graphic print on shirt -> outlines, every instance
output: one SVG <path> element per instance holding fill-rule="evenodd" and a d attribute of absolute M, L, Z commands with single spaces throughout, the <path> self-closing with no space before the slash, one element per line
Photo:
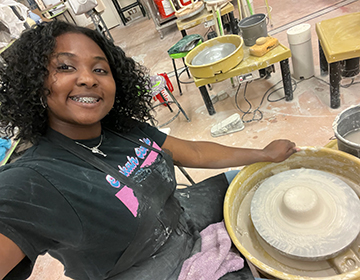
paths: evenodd
<path fill-rule="evenodd" d="M 118 165 L 119 172 L 128 177 L 134 172 L 140 164 L 140 169 L 136 173 L 136 181 L 141 181 L 145 179 L 152 171 L 148 168 L 144 169 L 144 168 L 152 165 L 156 160 L 159 154 L 159 153 L 148 149 L 142 146 L 134 148 L 135 156 L 127 156 L 127 162 L 123 165 Z M 125 185 L 115 195 L 129 210 L 133 215 L 135 217 L 137 217 L 139 205 L 138 199 L 135 196 L 133 190 Z M 119 188 L 121 185 L 121 183 L 110 175 L 107 175 L 106 178 L 107 182 L 114 188 Z M 160 151 L 161 149 L 154 141 L 151 146 L 151 142 L 148 138 L 143 138 L 138 140 Z"/>

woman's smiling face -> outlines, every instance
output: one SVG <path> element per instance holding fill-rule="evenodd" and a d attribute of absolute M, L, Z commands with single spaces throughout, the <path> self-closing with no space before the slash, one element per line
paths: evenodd
<path fill-rule="evenodd" d="M 67 33 L 56 37 L 56 47 L 48 65 L 49 75 L 45 82 L 45 86 L 50 92 L 47 98 L 49 123 L 50 127 L 66 135 L 68 130 L 73 131 L 79 128 L 101 127 L 100 120 L 104 118 L 111 109 L 114 103 L 116 87 L 107 58 L 99 46 L 91 39 L 84 34 L 76 33 Z"/>

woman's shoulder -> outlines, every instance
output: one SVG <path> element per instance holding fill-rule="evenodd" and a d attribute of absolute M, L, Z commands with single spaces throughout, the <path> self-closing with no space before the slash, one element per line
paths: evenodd
<path fill-rule="evenodd" d="M 138 122 L 134 125 L 133 129 L 127 134 L 130 136 L 136 137 L 137 139 L 148 138 L 154 141 L 160 146 L 162 145 L 165 140 L 167 135 L 159 130 L 158 128 L 149 124 L 145 122 Z"/>

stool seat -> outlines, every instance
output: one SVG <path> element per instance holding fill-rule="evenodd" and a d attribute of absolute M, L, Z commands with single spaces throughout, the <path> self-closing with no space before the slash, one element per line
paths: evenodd
<path fill-rule="evenodd" d="M 316 32 L 321 45 L 328 63 L 359 57 L 360 57 L 360 12 L 348 14 L 338 17 L 326 20 L 316 23 Z"/>
<path fill-rule="evenodd" d="M 185 64 L 185 62 L 184 57 L 193 49 L 198 45 L 202 43 L 203 39 L 199 34 L 190 34 L 192 35 L 187 35 L 185 36 L 171 47 L 167 52 L 172 60 L 173 67 L 179 90 L 180 95 L 182 95 L 182 91 L 181 88 L 180 83 L 189 83 L 180 81 L 180 75 L 185 71 L 186 71 L 189 78 L 190 78 L 190 74 L 188 68 Z M 175 59 L 179 59 L 177 58 L 181 58 L 183 62 L 184 66 L 184 70 L 183 70 L 178 74 L 177 68 L 176 66 Z"/>
<path fill-rule="evenodd" d="M 165 78 L 163 76 L 159 75 L 153 75 L 155 76 L 150 76 L 150 86 L 148 87 L 151 92 L 152 96 L 156 96 L 156 95 L 160 94 L 162 102 L 161 100 L 159 104 L 157 104 L 151 108 L 155 109 L 157 106 L 163 105 L 167 106 L 170 112 L 173 113 L 173 111 L 170 105 L 170 104 L 174 104 L 178 107 L 178 111 L 174 114 L 170 120 L 162 124 L 157 126 L 159 128 L 163 127 L 167 125 L 177 118 L 177 116 L 181 113 L 183 114 L 188 122 L 190 122 L 189 118 L 181 106 L 176 99 L 172 94 L 168 87 L 167 87 Z M 163 95 L 164 89 L 170 97 L 168 101 Z M 155 126 L 154 122 L 152 125 Z"/>
<path fill-rule="evenodd" d="M 155 75 L 150 77 L 151 89 L 151 93 L 154 97 L 155 96 L 161 92 L 165 87 L 166 86 L 166 82 L 164 77 L 160 75 Z"/>
<path fill-rule="evenodd" d="M 167 51 L 170 57 L 175 59 L 185 57 L 189 51 L 190 51 L 202 42 L 202 38 L 200 35 L 196 34 L 190 34 L 192 35 L 187 35 L 185 36 L 176 43 Z"/>

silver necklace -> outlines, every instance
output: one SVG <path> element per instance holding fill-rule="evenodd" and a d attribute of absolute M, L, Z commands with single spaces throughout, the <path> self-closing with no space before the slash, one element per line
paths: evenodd
<path fill-rule="evenodd" d="M 107 156 L 106 154 L 102 152 L 99 148 L 102 143 L 103 139 L 103 135 L 101 133 L 101 136 L 99 144 L 93 147 L 92 148 L 85 145 L 81 143 L 75 141 L 75 143 L 85 148 L 87 148 L 87 149 L 92 151 L 92 153 L 97 154 L 99 154 L 105 157 Z"/>

